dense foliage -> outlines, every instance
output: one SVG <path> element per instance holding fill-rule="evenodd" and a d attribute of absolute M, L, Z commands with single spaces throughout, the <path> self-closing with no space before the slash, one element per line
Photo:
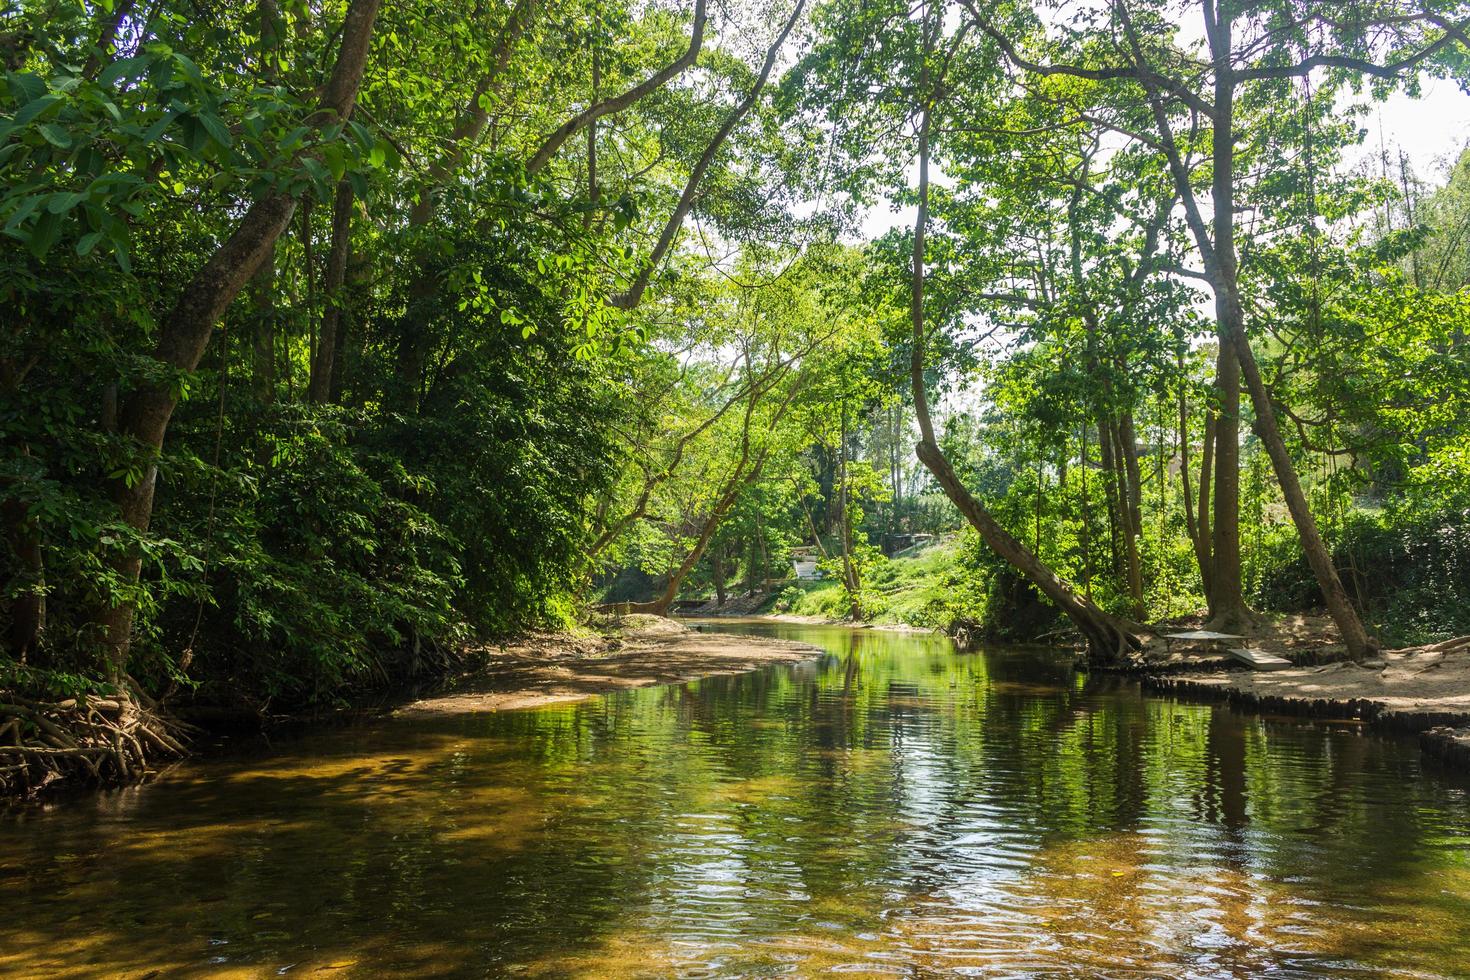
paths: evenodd
<path fill-rule="evenodd" d="M 690 596 L 1022 636 L 1073 626 L 1126 647 L 1140 623 L 1203 612 L 1224 627 L 1259 623 L 1258 611 L 1327 608 L 1356 656 L 1355 629 L 1399 641 L 1470 632 L 1470 358 L 1466 337 L 1470 164 L 1460 160 L 1440 187 L 1403 164 L 1358 166 L 1361 104 L 1464 69 L 1467 11 L 1453 3 L 1000 3 L 677 4 L 280 2 L 218 6 L 20 0 L 0 15 L 0 291 L 9 314 L 0 337 L 0 604 L 6 629 L 0 686 L 76 692 L 113 687 L 255 705 L 321 701 L 451 662 L 472 638 L 573 622 L 590 601 L 635 601 L 664 612 Z M 820 600 L 789 583 L 794 553 L 814 561 L 831 583 Z M 971 532 L 909 569 L 888 556 L 969 525 Z"/>

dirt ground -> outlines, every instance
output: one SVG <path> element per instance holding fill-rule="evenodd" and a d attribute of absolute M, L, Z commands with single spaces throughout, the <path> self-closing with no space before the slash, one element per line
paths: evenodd
<path fill-rule="evenodd" d="M 1418 649 L 1386 652 L 1380 660 L 1361 666 L 1346 661 L 1270 672 L 1236 671 L 1179 675 L 1201 686 L 1227 687 L 1263 697 L 1270 696 L 1341 701 L 1368 700 L 1381 704 L 1385 710 L 1403 713 L 1463 714 L 1470 718 L 1470 647 L 1461 647 L 1445 651 Z"/>
<path fill-rule="evenodd" d="M 397 715 L 461 713 L 527 708 L 583 700 L 616 690 L 685 682 L 708 676 L 740 673 L 775 664 L 801 662 L 822 656 L 821 649 L 805 644 L 771 638 L 698 632 L 674 621 L 654 616 L 632 615 L 620 618 L 607 635 L 542 634 L 487 651 L 487 666 L 466 678 L 451 692 L 413 702 L 395 711 Z"/>

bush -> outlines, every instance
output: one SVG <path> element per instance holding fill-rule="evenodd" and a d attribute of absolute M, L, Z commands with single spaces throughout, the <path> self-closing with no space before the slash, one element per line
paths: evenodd
<path fill-rule="evenodd" d="M 335 698 L 344 688 L 414 671 L 426 655 L 453 642 L 463 631 L 453 603 L 461 582 L 455 540 L 416 501 L 433 500 L 435 487 L 394 460 L 353 444 L 352 433 L 366 420 L 346 410 L 284 406 L 252 420 L 269 455 L 233 462 L 235 477 L 198 470 L 186 492 L 172 495 L 158 513 L 163 524 L 199 543 L 196 561 L 208 564 L 208 578 L 189 600 L 166 605 L 158 632 L 168 643 L 153 642 L 148 667 L 155 675 L 176 669 L 172 651 L 200 651 L 191 670 L 208 696 L 297 703 Z M 191 568 L 180 565 L 163 574 L 187 575 Z M 207 500 L 214 496 L 213 518 Z"/>
<path fill-rule="evenodd" d="M 1470 593 L 1470 510 L 1411 511 L 1400 507 L 1377 511 L 1358 509 L 1349 512 L 1329 541 L 1335 564 L 1350 593 L 1390 642 L 1423 642 L 1470 633 L 1470 606 L 1462 598 Z M 1253 600 L 1260 608 L 1276 611 L 1297 611 L 1322 606 L 1323 598 L 1290 527 L 1287 532 L 1270 537 L 1252 561 L 1258 569 Z"/>

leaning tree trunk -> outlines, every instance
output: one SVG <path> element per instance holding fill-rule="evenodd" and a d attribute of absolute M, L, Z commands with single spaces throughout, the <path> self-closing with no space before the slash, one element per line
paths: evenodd
<path fill-rule="evenodd" d="M 918 156 L 919 164 L 918 207 L 914 233 L 911 286 L 912 349 L 910 366 L 915 415 L 922 435 L 915 452 L 947 495 L 989 547 L 1020 572 L 1032 584 L 1063 611 L 1083 635 L 1091 655 L 1099 660 L 1121 661 L 1144 646 L 1135 627 L 1112 616 L 1078 593 L 1007 531 L 967 489 L 936 442 L 928 405 L 925 380 L 924 260 L 929 198 L 930 109 L 926 102 L 921 113 Z M 929 98 L 926 60 L 925 75 L 920 87 L 924 98 Z"/>
<path fill-rule="evenodd" d="M 1321 536 L 1275 416 L 1275 410 L 1244 332 L 1242 315 L 1235 319 L 1231 337 L 1255 409 L 1256 431 L 1266 448 L 1297 530 L 1303 550 L 1325 600 L 1329 613 L 1340 632 L 1350 657 L 1360 662 L 1377 651 L 1379 645 L 1367 632 L 1344 587 Z M 1238 297 L 1233 305 L 1240 311 Z"/>
<path fill-rule="evenodd" d="M 161 327 L 154 358 L 174 371 L 195 371 L 219 318 L 273 249 L 276 241 L 288 226 L 298 202 L 289 194 L 274 194 L 252 203 L 229 238 L 220 245 L 184 289 Z M 143 384 L 130 398 L 122 414 L 120 430 L 140 447 L 147 461 L 141 479 L 115 481 L 112 494 L 122 520 L 141 534 L 148 530 L 152 514 L 159 453 L 177 400 L 173 385 Z M 350 117 L 366 64 L 371 37 L 381 0 L 353 0 L 342 27 L 338 56 L 311 123 L 320 129 Z M 98 619 L 105 638 L 108 677 L 119 683 L 125 675 L 136 602 L 125 594 L 100 612 Z M 141 557 L 133 550 L 113 560 L 113 570 L 127 587 L 139 580 Z"/>

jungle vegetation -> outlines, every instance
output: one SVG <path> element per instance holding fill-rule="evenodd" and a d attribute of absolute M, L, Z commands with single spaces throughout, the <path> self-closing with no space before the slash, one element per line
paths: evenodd
<path fill-rule="evenodd" d="M 1071 629 L 1100 660 L 1125 656 L 1158 620 L 1200 611 L 1217 628 L 1251 631 L 1268 611 L 1325 609 L 1355 659 L 1384 644 L 1470 633 L 1470 156 L 1435 174 L 1367 145 L 1366 112 L 1437 77 L 1470 85 L 1470 4 L 1448 0 L 783 0 L 773 2 L 518 0 L 449 4 L 368 0 L 11 0 L 0 14 L 0 435 L 0 737 L 34 723 L 33 704 L 91 698 L 123 735 L 160 700 L 269 708 L 332 702 L 456 664 L 476 640 L 576 622 L 593 603 L 631 600 L 664 612 L 682 597 L 780 593 L 796 547 L 814 548 L 831 576 L 826 611 L 1013 635 Z M 916 535 L 959 533 L 897 612 L 893 549 Z M 173 735 L 143 726 L 136 755 L 174 747 Z M 123 748 L 87 765 L 133 765 Z"/>

